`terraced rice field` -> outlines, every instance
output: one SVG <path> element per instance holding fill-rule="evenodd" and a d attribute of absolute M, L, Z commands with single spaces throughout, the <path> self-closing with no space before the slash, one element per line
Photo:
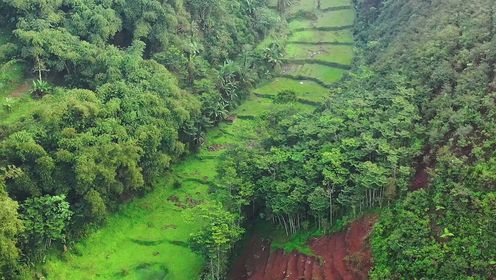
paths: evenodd
<path fill-rule="evenodd" d="M 234 121 L 223 123 L 208 133 L 206 142 L 198 153 L 173 166 L 172 171 L 159 182 L 153 191 L 142 198 L 133 200 L 108 219 L 106 226 L 96 230 L 80 242 L 69 246 L 69 251 L 59 256 L 53 256 L 42 268 L 48 279 L 158 279 L 187 280 L 197 279 L 202 269 L 203 259 L 188 248 L 187 241 L 191 233 L 199 229 L 201 221 L 197 220 L 195 213 L 195 205 L 212 202 L 213 198 L 208 189 L 215 188 L 216 166 L 222 163 L 221 153 L 234 144 L 247 144 L 259 138 L 257 117 L 282 105 L 275 104 L 271 99 L 282 90 L 293 90 L 298 96 L 294 106 L 302 111 L 311 111 L 329 96 L 329 85 L 340 79 L 349 67 L 352 57 L 352 33 L 351 26 L 355 20 L 350 0 L 321 0 L 321 10 L 317 9 L 317 0 L 301 0 L 291 7 L 287 17 L 293 18 L 290 23 L 291 33 L 286 50 L 285 64 L 281 75 L 255 89 L 252 95 L 234 112 Z M 308 17 L 293 17 L 305 10 Z M 181 182 L 181 188 L 173 187 L 175 181 Z"/>

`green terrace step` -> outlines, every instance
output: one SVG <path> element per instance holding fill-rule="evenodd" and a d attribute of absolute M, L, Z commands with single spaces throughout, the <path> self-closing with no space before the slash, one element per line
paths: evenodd
<path fill-rule="evenodd" d="M 273 102 L 273 98 L 266 98 L 269 96 L 262 94 L 254 94 L 250 96 L 250 101 L 243 104 L 244 106 L 237 111 L 237 119 L 246 120 L 253 120 L 260 116 L 275 110 L 279 108 L 283 108 L 285 106 L 282 104 L 277 104 Z M 296 109 L 303 111 L 313 110 L 314 104 L 310 105 L 308 103 L 310 102 L 302 102 L 293 104 Z M 310 99 L 306 101 L 311 101 Z"/>
<path fill-rule="evenodd" d="M 334 10 L 322 11 L 319 16 L 315 23 L 317 27 L 334 26 L 340 26 L 353 25 L 355 20 L 356 15 L 354 9 L 348 9 L 344 10 Z"/>
<path fill-rule="evenodd" d="M 332 8 L 347 6 L 352 6 L 352 1 L 350 0 L 321 0 L 320 10 L 324 10 Z"/>
<path fill-rule="evenodd" d="M 258 96 L 264 96 L 268 98 L 268 96 L 272 96 L 272 98 L 280 92 L 285 90 L 289 90 L 295 92 L 298 102 L 306 104 L 311 104 L 315 105 L 324 101 L 328 97 L 329 93 L 329 89 L 325 87 L 317 82 L 306 79 L 307 80 L 301 80 L 295 79 L 291 77 L 286 78 L 284 77 L 278 77 L 263 85 L 253 92 Z"/>
<path fill-rule="evenodd" d="M 344 10 L 353 9 L 353 6 L 351 5 L 345 5 L 341 6 L 329 6 L 325 8 L 323 8 L 321 7 L 320 11 L 323 12 L 340 11 Z"/>
<path fill-rule="evenodd" d="M 316 107 L 322 104 L 323 101 L 325 101 L 325 97 L 324 96 L 320 96 L 322 97 L 318 100 L 314 101 L 303 98 L 296 98 L 296 102 L 299 103 Z M 262 94 L 254 93 L 257 97 L 264 98 L 272 100 L 274 100 L 275 96 L 276 95 Z"/>
<path fill-rule="evenodd" d="M 347 46 L 352 47 L 354 44 L 350 42 L 338 42 L 334 41 L 330 42 L 322 41 L 318 42 L 314 42 L 296 41 L 288 41 L 288 45 L 290 44 L 297 45 L 310 46 L 327 45 L 332 46 L 330 45 L 337 46 Z"/>
<path fill-rule="evenodd" d="M 264 84 L 255 90 L 254 92 L 258 94 L 271 95 L 275 95 L 280 92 L 286 90 L 290 90 L 296 93 L 298 98 L 300 98 L 312 101 L 316 101 L 320 100 L 323 96 L 327 96 L 329 93 L 329 89 L 315 82 L 311 81 L 305 81 L 281 77 L 277 77 L 269 82 Z"/>
<path fill-rule="evenodd" d="M 335 11 L 323 13 L 319 13 L 317 17 L 312 19 L 306 18 L 298 18 L 294 19 L 289 22 L 289 28 L 293 31 L 303 30 L 313 28 L 322 30 L 333 31 L 345 29 L 353 28 L 353 24 L 355 19 L 355 14 L 353 10 L 345 10 L 341 11 Z"/>
<path fill-rule="evenodd" d="M 291 33 L 303 31 L 310 31 L 314 30 L 319 31 L 340 31 L 350 29 L 354 28 L 353 27 L 353 25 L 345 25 L 343 26 L 330 26 L 314 27 L 316 26 L 306 27 L 294 28 L 291 32 Z"/>
<path fill-rule="evenodd" d="M 281 74 L 277 77 L 289 79 L 302 82 L 311 82 L 315 83 L 324 88 L 330 89 L 332 85 L 324 82 L 323 81 L 313 77 L 310 77 L 301 75 L 293 74 L 285 73 L 287 74 Z"/>
<path fill-rule="evenodd" d="M 297 60 L 312 59 L 320 61 L 330 62 L 345 65 L 349 65 L 352 63 L 353 55 L 353 49 L 349 45 L 341 44 L 302 44 L 288 43 L 285 50 L 287 59 L 293 59 Z"/>
<path fill-rule="evenodd" d="M 303 31 L 293 32 L 288 39 L 289 42 L 304 42 L 311 43 L 332 42 L 349 43 L 353 43 L 353 38 L 352 29 L 344 29 L 346 30 L 334 31 L 307 30 Z"/>
<path fill-rule="evenodd" d="M 316 64 L 310 64 L 293 64 L 285 65 L 281 76 L 284 76 L 304 80 L 311 80 L 316 82 L 326 87 L 329 87 L 329 84 L 339 81 L 343 75 L 346 70 L 327 66 L 328 65 Z"/>
<path fill-rule="evenodd" d="M 335 68 L 344 70 L 348 70 L 352 67 L 348 64 L 343 64 L 334 62 L 330 62 L 322 60 L 316 59 L 283 59 L 284 62 L 289 65 L 313 65 L 313 64 L 331 67 L 331 68 Z"/>

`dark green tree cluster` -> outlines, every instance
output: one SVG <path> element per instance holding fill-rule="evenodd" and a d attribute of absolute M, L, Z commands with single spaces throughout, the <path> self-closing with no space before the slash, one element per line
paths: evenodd
<path fill-rule="evenodd" d="M 206 258 L 206 270 L 201 279 L 216 280 L 220 280 L 225 279 L 225 272 L 228 263 L 230 250 L 233 246 L 241 237 L 244 231 L 239 224 L 239 216 L 226 210 L 220 203 L 200 205 L 195 214 L 199 216 L 205 225 L 200 231 L 191 235 L 190 242 L 192 249 L 198 252 Z"/>
<path fill-rule="evenodd" d="M 19 216 L 18 210 L 19 206 L 17 202 L 9 197 L 5 189 L 5 179 L 15 177 L 20 171 L 10 166 L 1 169 L 0 172 L 0 237 L 0 276 L 6 275 L 10 275 L 13 271 L 17 270 L 19 254 L 20 254 L 17 244 L 19 234 L 23 231 L 23 226 Z"/>
<path fill-rule="evenodd" d="M 234 160 L 229 160 L 219 170 L 232 204 L 238 207 L 260 200 L 265 206 L 266 215 L 284 227 L 287 233 L 292 233 L 301 228 L 302 222 L 306 220 L 316 221 L 318 225 L 327 228 L 346 212 L 357 214 L 368 208 L 378 206 L 395 198 L 398 194 L 407 190 L 411 167 L 410 159 L 419 153 L 421 148 L 415 128 L 415 122 L 419 120 L 418 109 L 413 104 L 415 96 L 399 75 L 385 78 L 366 69 L 361 69 L 339 88 L 318 114 L 299 114 L 289 106 L 287 109 L 267 115 L 264 121 L 267 136 L 260 149 L 240 148 L 231 152 Z"/>
<path fill-rule="evenodd" d="M 384 73 L 403 73 L 415 91 L 417 106 L 420 110 L 422 118 L 417 124 L 424 146 L 424 153 L 419 165 L 428 167 L 429 179 L 424 190 L 412 193 L 383 215 L 376 227 L 372 242 L 376 266 L 371 273 L 372 279 L 492 279 L 496 277 L 495 198 L 496 193 L 494 140 L 496 136 L 494 124 L 495 107 L 496 17 L 496 3 L 492 1 L 402 1 L 386 1 L 375 8 L 367 8 L 363 2 L 360 33 L 367 63 Z"/>
<path fill-rule="evenodd" d="M 251 86 L 274 68 L 273 58 L 267 55 L 265 49 L 256 49 L 256 44 L 280 27 L 281 21 L 276 12 L 267 8 L 264 0 L 245 1 L 207 0 L 72 1 L 7 0 L 0 3 L 2 25 L 13 30 L 18 49 L 8 56 L 25 60 L 34 72 L 33 97 L 39 99 L 35 111 L 17 123 L 0 127 L 0 167 L 14 166 L 20 170 L 19 174 L 2 178 L 2 201 L 8 209 L 4 213 L 10 219 L 0 231 L 7 248 L 18 243 L 24 263 L 40 261 L 52 243 L 60 245 L 70 241 L 67 236 L 80 236 L 87 225 L 104 221 L 108 213 L 133 196 L 150 190 L 158 176 L 163 176 L 172 163 L 202 144 L 205 130 L 224 119 L 227 112 L 245 97 Z M 15 249 L 9 255 L 2 253 L 0 262 L 2 271 L 7 278 L 16 274 L 14 260 L 19 254 Z M 24 225 L 22 235 L 18 220 L 19 213 Z"/>

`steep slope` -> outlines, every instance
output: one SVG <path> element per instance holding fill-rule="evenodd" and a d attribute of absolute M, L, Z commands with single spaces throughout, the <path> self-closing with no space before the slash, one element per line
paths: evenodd
<path fill-rule="evenodd" d="M 336 279 L 351 280 L 367 279 L 368 272 L 371 267 L 371 251 L 368 245 L 368 238 L 373 225 L 378 217 L 375 216 L 366 216 L 350 224 L 347 230 L 328 236 L 311 239 L 308 244 L 314 254 L 310 256 L 296 252 L 285 253 L 282 249 L 272 250 L 270 241 L 262 239 L 258 236 L 253 236 L 245 247 L 245 251 L 234 263 L 229 275 L 229 279 L 236 280 L 246 279 L 253 280 L 281 280 L 285 279 L 298 280 L 332 280 Z"/>

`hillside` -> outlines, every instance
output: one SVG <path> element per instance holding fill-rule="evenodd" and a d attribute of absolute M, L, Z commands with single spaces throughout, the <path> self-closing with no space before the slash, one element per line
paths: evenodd
<path fill-rule="evenodd" d="M 492 279 L 495 273 L 494 204 L 493 156 L 494 66 L 495 61 L 494 6 L 493 1 L 398 1 L 356 1 L 358 17 L 355 33 L 358 48 L 354 67 L 350 76 L 332 89 L 333 94 L 316 113 L 305 114 L 292 110 L 274 111 L 266 120 L 264 145 L 256 151 L 238 150 L 231 156 L 244 162 L 232 164 L 234 177 L 241 177 L 240 190 L 248 183 L 254 190 L 251 200 L 262 208 L 263 216 L 277 224 L 289 234 L 298 236 L 307 231 L 323 234 L 329 228 L 341 227 L 344 222 L 355 219 L 371 209 L 381 213 L 369 239 L 374 263 L 369 278 L 376 279 Z M 311 255 L 317 252 L 295 237 L 286 241 L 299 246 L 282 246 Z M 290 265 L 295 251 L 280 259 L 280 263 Z M 280 269 L 277 279 L 299 275 Z M 260 255 L 257 249 L 249 248 L 246 258 L 250 267 L 251 254 Z M 333 257 L 343 258 L 338 249 Z M 339 239 L 339 232 L 330 239 Z M 231 198 L 239 199 L 238 193 Z"/>
<path fill-rule="evenodd" d="M 491 0 L 470 1 L 456 0 L 291 0 L 51 1 L 12 0 L 0 2 L 0 210 L 0 279 L 249 279 L 254 280 L 319 279 L 496 279 L 496 166 L 494 117 L 496 113 L 496 3 Z"/>

